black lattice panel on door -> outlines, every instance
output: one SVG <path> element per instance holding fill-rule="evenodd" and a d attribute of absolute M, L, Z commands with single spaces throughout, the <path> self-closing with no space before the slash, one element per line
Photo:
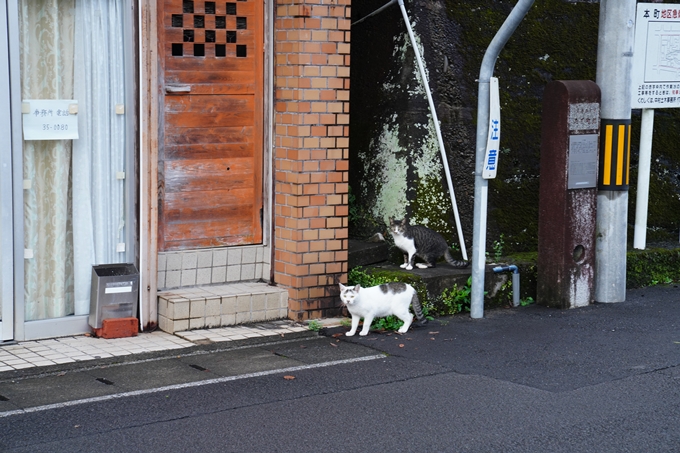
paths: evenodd
<path fill-rule="evenodd" d="M 198 2 L 183 0 L 181 13 L 171 13 L 171 29 L 182 29 L 181 42 L 172 42 L 171 47 L 171 55 L 175 57 L 213 57 L 220 58 L 233 56 L 239 58 L 247 58 L 247 44 L 239 42 L 239 30 L 248 30 L 247 16 L 239 16 L 239 3 L 245 3 L 247 0 L 238 0 L 231 2 L 214 2 L 210 1 Z M 176 38 L 180 36 L 173 33 Z"/>

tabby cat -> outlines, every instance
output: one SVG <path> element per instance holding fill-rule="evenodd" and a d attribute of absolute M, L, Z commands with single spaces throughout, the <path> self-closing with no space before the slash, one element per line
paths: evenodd
<path fill-rule="evenodd" d="M 402 220 L 397 220 L 390 218 L 390 231 L 394 239 L 395 244 L 404 254 L 404 263 L 400 267 L 409 270 L 413 269 L 414 262 L 416 255 L 426 263 L 417 263 L 416 266 L 420 268 L 436 267 L 436 261 L 443 255 L 446 261 L 455 268 L 464 268 L 468 266 L 470 262 L 457 260 L 453 259 L 446 241 L 439 233 L 424 226 L 418 225 L 410 225 L 406 219 Z"/>
<path fill-rule="evenodd" d="M 373 319 L 392 315 L 396 316 L 405 323 L 397 332 L 403 333 L 407 332 L 413 320 L 413 316 L 408 309 L 411 304 L 420 325 L 427 323 L 427 319 L 423 315 L 422 308 L 415 290 L 411 285 L 399 282 L 391 282 L 363 289 L 360 285 L 352 286 L 345 286 L 340 283 L 340 298 L 347 308 L 352 318 L 351 329 L 345 334 L 352 337 L 356 332 L 361 318 L 365 318 L 360 335 L 364 336 L 368 334 Z"/>

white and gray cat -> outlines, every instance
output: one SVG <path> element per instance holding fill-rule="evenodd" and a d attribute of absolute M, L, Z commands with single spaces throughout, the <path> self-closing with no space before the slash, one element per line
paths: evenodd
<path fill-rule="evenodd" d="M 468 266 L 470 262 L 453 259 L 445 239 L 437 232 L 424 226 L 418 225 L 410 225 L 406 219 L 402 220 L 397 220 L 390 217 L 390 232 L 394 239 L 395 245 L 404 253 L 404 262 L 400 267 L 409 270 L 413 269 L 415 258 L 417 256 L 426 262 L 414 264 L 420 268 L 424 268 L 435 267 L 437 260 L 443 256 L 450 265 L 456 268 L 464 268 Z"/>
<path fill-rule="evenodd" d="M 420 324 L 425 324 L 428 320 L 423 316 L 422 308 L 415 289 L 409 284 L 398 282 L 391 282 L 371 287 L 363 288 L 359 285 L 353 286 L 345 286 L 340 283 L 340 298 L 347 308 L 352 318 L 352 327 L 345 335 L 352 336 L 356 333 L 361 317 L 365 319 L 360 335 L 364 336 L 368 334 L 373 319 L 392 315 L 396 316 L 405 323 L 397 332 L 403 333 L 407 332 L 413 320 L 413 316 L 408 309 L 411 304 Z"/>

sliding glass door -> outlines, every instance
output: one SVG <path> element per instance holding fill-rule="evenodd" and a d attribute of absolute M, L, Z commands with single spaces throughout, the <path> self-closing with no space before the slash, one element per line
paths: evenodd
<path fill-rule="evenodd" d="M 24 137 L 22 151 L 23 194 L 23 299 L 17 306 L 23 316 L 23 326 L 18 326 L 25 339 L 75 334 L 88 331 L 87 317 L 90 307 L 90 289 L 93 265 L 130 262 L 134 260 L 134 234 L 132 230 L 135 127 L 135 64 L 133 46 L 133 8 L 127 0 L 18 0 L 22 116 L 38 114 L 47 100 L 64 100 L 69 107 L 67 115 L 77 115 L 77 139 L 58 139 L 41 137 L 39 132 Z M 58 123 L 46 123 L 42 127 L 50 130 Z"/>

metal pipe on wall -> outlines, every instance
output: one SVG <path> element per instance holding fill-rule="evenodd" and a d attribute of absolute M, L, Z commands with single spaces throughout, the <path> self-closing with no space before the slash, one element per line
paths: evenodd
<path fill-rule="evenodd" d="M 463 259 L 467 261 L 468 257 L 465 244 L 452 181 L 438 119 L 435 108 L 422 60 L 408 16 L 404 6 L 403 0 L 398 0 L 399 5 L 407 28 L 410 39 L 416 58 L 423 85 L 425 89 L 436 133 L 445 173 L 455 219 L 456 223 L 457 231 Z"/>

